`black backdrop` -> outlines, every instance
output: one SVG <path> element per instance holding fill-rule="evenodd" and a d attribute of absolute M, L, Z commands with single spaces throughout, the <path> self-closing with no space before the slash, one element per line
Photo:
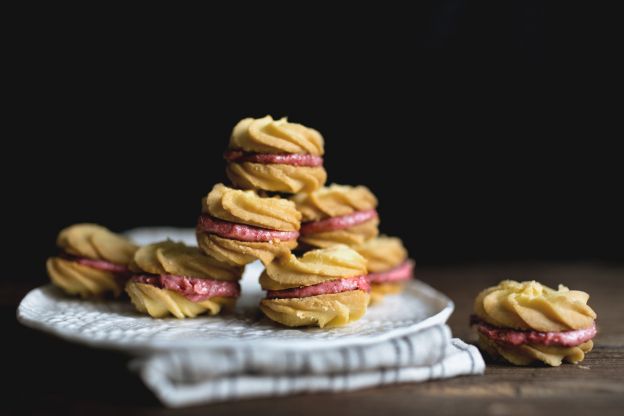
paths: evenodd
<path fill-rule="evenodd" d="M 480 261 L 569 260 L 622 260 L 619 157 L 600 142 L 600 124 L 588 117 L 592 103 L 580 96 L 585 89 L 581 77 L 567 83 L 568 71 L 545 49 L 543 11 L 538 2 L 485 2 L 440 1 L 424 6 L 417 15 L 398 15 L 396 25 L 385 16 L 378 27 L 371 13 L 366 19 L 347 11 L 304 32 L 298 25 L 258 24 L 240 34 L 241 21 L 224 31 L 206 23 L 202 26 L 168 25 L 147 21 L 122 33 L 119 28 L 82 22 L 79 29 L 61 25 L 27 34 L 27 45 L 16 62 L 19 83 L 12 110 L 19 128 L 13 136 L 18 147 L 4 156 L 17 159 L 21 168 L 4 173 L 11 198 L 9 228 L 18 231 L 19 251 L 27 261 L 15 264 L 16 269 L 43 278 L 43 259 L 54 252 L 54 239 L 59 229 L 74 222 L 93 221 L 117 230 L 150 225 L 194 226 L 201 199 L 215 182 L 225 180 L 222 154 L 234 124 L 243 116 L 283 116 L 320 130 L 326 140 L 326 164 L 330 182 L 368 185 L 379 198 L 382 232 L 401 236 L 412 254 L 422 265 Z M 349 27 L 339 17 L 348 17 Z"/>

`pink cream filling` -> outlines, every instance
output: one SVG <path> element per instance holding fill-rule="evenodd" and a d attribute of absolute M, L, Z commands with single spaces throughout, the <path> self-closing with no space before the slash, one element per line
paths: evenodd
<path fill-rule="evenodd" d="M 132 276 L 131 280 L 138 283 L 148 284 L 163 289 L 171 290 L 181 294 L 189 300 L 195 302 L 199 302 L 214 297 L 231 297 L 235 298 L 240 296 L 240 284 L 236 281 L 223 281 L 211 279 L 206 279 L 183 276 L 169 275 L 136 275 Z"/>
<path fill-rule="evenodd" d="M 413 277 L 414 262 L 411 260 L 406 260 L 398 266 L 385 272 L 371 273 L 366 276 L 370 284 L 379 283 L 392 282 L 396 282 L 408 280 Z"/>
<path fill-rule="evenodd" d="M 537 344 L 547 346 L 553 346 L 572 347 L 577 346 L 592 339 L 597 333 L 595 324 L 588 328 L 558 332 L 542 332 L 530 330 L 519 330 L 500 328 L 489 324 L 474 315 L 471 318 L 471 324 L 476 326 L 479 332 L 488 338 L 496 342 L 516 346 L 527 344 Z"/>
<path fill-rule="evenodd" d="M 110 262 L 105 260 L 93 259 L 88 258 L 74 255 L 67 253 L 63 253 L 59 256 L 65 259 L 85 266 L 100 270 L 123 274 L 130 272 L 126 266 Z"/>
<path fill-rule="evenodd" d="M 323 165 L 323 159 L 322 157 L 309 154 L 276 154 L 260 153 L 246 152 L 239 150 L 229 150 L 224 153 L 224 158 L 229 162 L 249 162 L 265 164 L 283 164 L 297 166 L 318 167 Z"/>
<path fill-rule="evenodd" d="M 205 214 L 201 214 L 198 220 L 197 228 L 201 231 L 218 235 L 222 237 L 242 241 L 258 242 L 281 241 L 287 241 L 296 240 L 299 236 L 299 231 L 286 231 L 272 230 L 220 220 Z"/>
<path fill-rule="evenodd" d="M 281 290 L 269 291 L 267 293 L 267 298 L 271 299 L 286 298 L 300 298 L 325 294 L 332 294 L 355 290 L 370 291 L 370 285 L 366 277 L 367 276 L 360 276 L 356 277 L 333 280 L 309 286 Z"/>
<path fill-rule="evenodd" d="M 322 232 L 333 231 L 348 228 L 365 222 L 377 217 L 378 215 L 376 209 L 371 209 L 369 210 L 358 211 L 345 215 L 332 217 L 317 221 L 308 222 L 301 225 L 300 233 L 303 235 L 313 234 Z"/>

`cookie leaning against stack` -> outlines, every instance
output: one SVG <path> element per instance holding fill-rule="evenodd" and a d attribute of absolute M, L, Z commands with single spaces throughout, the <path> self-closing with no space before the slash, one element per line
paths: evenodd
<path fill-rule="evenodd" d="M 227 162 L 226 172 L 233 185 L 238 188 L 290 193 L 315 191 L 325 183 L 327 175 L 323 167 L 324 140 L 318 131 L 299 124 L 289 122 L 284 118 L 274 121 L 270 115 L 260 119 L 246 118 L 242 120 L 234 127 L 229 144 L 229 148 L 224 155 Z"/>
<path fill-rule="evenodd" d="M 146 313 L 153 317 L 160 318 L 170 314 L 178 318 L 193 317 L 206 312 L 212 315 L 219 313 L 222 307 L 232 308 L 240 294 L 239 280 L 243 272 L 242 268 L 221 262 L 203 254 L 198 248 L 171 241 L 164 241 L 144 246 L 138 250 L 130 267 L 134 274 L 127 283 L 126 290 L 136 308 L 141 312 Z"/>
<path fill-rule="evenodd" d="M 376 210 L 377 200 L 370 190 L 363 186 L 349 186 L 333 184 L 331 186 L 322 188 L 309 194 L 300 193 L 291 198 L 295 203 L 298 209 L 302 214 L 302 221 L 300 242 L 311 247 L 327 247 L 337 244 L 343 244 L 351 246 L 359 245 L 372 238 L 376 237 L 378 233 L 378 215 Z"/>
<path fill-rule="evenodd" d="M 309 251 L 299 258 L 291 254 L 278 257 L 268 265 L 260 278 L 260 283 L 263 289 L 267 290 L 267 298 L 261 301 L 260 308 L 268 318 L 290 327 L 313 325 L 323 328 L 341 326 L 360 318 L 365 314 L 369 300 L 369 291 L 370 287 L 366 278 L 366 260 L 355 251 L 345 245 L 338 245 L 328 248 Z"/>
<path fill-rule="evenodd" d="M 413 272 L 415 261 L 408 259 L 407 252 L 399 238 L 395 237 L 382 236 L 369 240 L 362 244 L 353 248 L 367 260 L 367 267 L 369 272 L 367 278 L 371 286 L 371 304 L 379 303 L 385 295 L 400 293 L 404 288 L 406 282 L 413 278 Z"/>
<path fill-rule="evenodd" d="M 498 357 L 516 365 L 528 365 L 535 362 L 542 362 L 551 366 L 560 366 L 563 360 L 573 363 L 579 363 L 593 347 L 592 338 L 596 335 L 595 313 L 587 304 L 589 297 L 587 293 L 569 289 L 562 285 L 556 290 L 546 287 L 535 281 L 518 282 L 506 279 L 496 286 L 485 289 L 477 297 L 474 304 L 474 314 L 470 322 L 478 331 L 480 347 L 494 357 Z"/>
<path fill-rule="evenodd" d="M 69 294 L 78 295 L 84 298 L 101 296 L 107 293 L 113 293 L 116 297 L 122 292 L 125 282 L 129 275 L 128 265 L 138 247 L 123 237 L 110 231 L 104 227 L 94 224 L 83 223 L 70 226 L 62 230 L 57 237 L 57 245 L 62 251 L 60 255 L 48 259 L 46 263 L 47 270 L 52 283 Z"/>

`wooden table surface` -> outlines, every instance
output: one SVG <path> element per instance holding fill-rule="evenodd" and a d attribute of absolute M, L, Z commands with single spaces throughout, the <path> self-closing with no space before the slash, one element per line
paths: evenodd
<path fill-rule="evenodd" d="M 20 326 L 15 319 L 15 308 L 25 293 L 36 284 L 24 282 L 0 282 L 0 305 L 2 309 L 2 327 L 9 330 L 3 338 L 4 364 L 2 368 L 3 380 L 8 383 L 0 402 L 0 414 L 55 414 L 124 415 L 128 414 L 187 415 L 209 414 L 213 416 L 249 412 L 258 415 L 356 415 L 475 414 L 481 415 L 592 414 L 622 414 L 624 410 L 624 266 L 580 263 L 576 264 L 510 264 L 418 269 L 418 277 L 449 295 L 456 302 L 456 309 L 449 322 L 455 336 L 471 341 L 475 338 L 467 325 L 473 299 L 479 290 L 504 278 L 513 278 L 517 280 L 534 279 L 550 285 L 562 284 L 591 293 L 590 304 L 597 312 L 599 333 L 595 342 L 595 348 L 581 365 L 564 365 L 558 368 L 534 367 L 521 368 L 489 363 L 485 375 L 380 388 L 337 394 L 317 394 L 275 399 L 261 399 L 194 407 L 177 410 L 163 408 L 136 376 L 127 370 L 127 357 L 121 354 L 74 345 Z"/>

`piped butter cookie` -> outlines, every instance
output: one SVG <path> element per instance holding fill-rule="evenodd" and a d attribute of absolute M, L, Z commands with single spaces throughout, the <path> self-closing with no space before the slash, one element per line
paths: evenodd
<path fill-rule="evenodd" d="M 202 202 L 202 213 L 199 217 L 196 232 L 199 247 L 208 255 L 225 262 L 235 265 L 244 265 L 258 259 L 267 265 L 277 254 L 286 253 L 296 247 L 299 233 L 301 214 L 297 211 L 293 202 L 279 197 L 261 197 L 254 191 L 245 191 L 233 189 L 218 183 Z"/>
<path fill-rule="evenodd" d="M 404 288 L 406 282 L 413 278 L 413 273 L 415 261 L 408 259 L 408 254 L 400 239 L 396 237 L 382 236 L 367 241 L 361 245 L 354 247 L 367 261 L 367 268 L 369 272 L 367 278 L 371 286 L 371 305 L 381 301 L 385 295 L 400 293 Z"/>
<path fill-rule="evenodd" d="M 244 268 L 224 263 L 203 254 L 198 248 L 171 241 L 163 241 L 142 247 L 137 251 L 130 267 L 134 274 L 127 283 L 126 290 L 137 310 L 156 318 L 164 317 L 171 314 L 177 318 L 194 317 L 203 313 L 214 315 L 220 312 L 223 307 L 232 308 L 240 294 L 239 280 Z"/>
<path fill-rule="evenodd" d="M 224 156 L 227 162 L 226 173 L 231 182 L 238 188 L 290 193 L 311 192 L 323 186 L 328 176 L 323 166 L 324 141 L 319 132 L 299 124 L 288 122 L 286 118 L 274 120 L 270 115 L 259 119 L 249 118 L 242 119 L 234 128 L 230 140 L 229 147 Z"/>
<path fill-rule="evenodd" d="M 114 233 L 104 227 L 95 224 L 84 223 L 73 225 L 62 230 L 57 237 L 57 245 L 61 250 L 60 255 L 48 258 L 46 265 L 49 276 L 53 284 L 59 287 L 67 293 L 84 297 L 99 297 L 107 293 L 117 296 L 122 292 L 125 282 L 129 275 L 128 265 L 138 247 L 122 236 Z"/>
<path fill-rule="evenodd" d="M 300 241 L 310 247 L 328 247 L 335 244 L 344 244 L 350 246 L 357 246 L 378 235 L 378 227 L 379 221 L 376 209 L 377 200 L 370 190 L 364 186 L 349 186 L 333 184 L 308 194 L 297 194 L 291 198 L 295 203 L 298 209 L 302 214 L 302 221 Z"/>
<path fill-rule="evenodd" d="M 493 357 L 500 357 L 515 365 L 527 365 L 537 362 L 542 362 L 551 366 L 559 366 L 564 361 L 575 363 L 581 362 L 594 345 L 592 340 L 596 333 L 595 319 L 597 314 L 587 305 L 589 296 L 586 292 L 569 289 L 561 284 L 556 290 L 542 285 L 535 281 L 519 282 L 505 279 L 496 286 L 485 289 L 477 297 L 474 304 L 474 314 L 471 319 L 471 323 L 477 330 L 481 347 Z"/>
<path fill-rule="evenodd" d="M 267 290 L 267 298 L 261 301 L 260 308 L 267 317 L 283 325 L 292 327 L 303 326 L 334 327 L 341 326 L 361 318 L 367 310 L 370 286 L 366 278 L 366 260 L 354 250 L 344 245 L 338 245 L 328 248 L 309 251 L 299 258 L 292 254 L 288 254 L 277 257 L 273 262 L 269 263 L 260 278 L 260 283 L 263 289 Z"/>

